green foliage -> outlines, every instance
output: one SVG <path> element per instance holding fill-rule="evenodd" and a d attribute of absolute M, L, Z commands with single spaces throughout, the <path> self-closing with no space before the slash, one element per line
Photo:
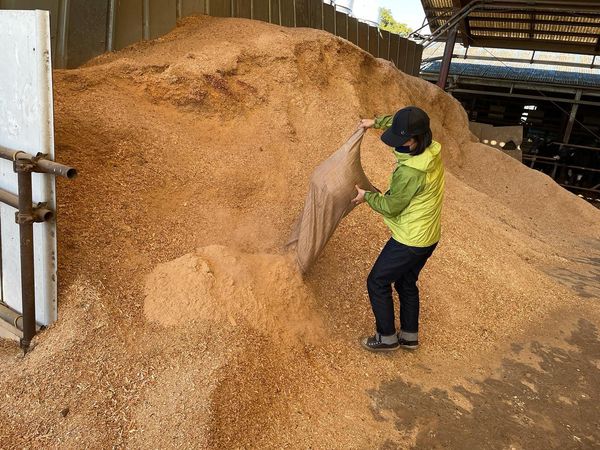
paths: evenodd
<path fill-rule="evenodd" d="M 412 32 L 413 30 L 403 23 L 397 22 L 394 18 L 392 14 L 390 9 L 386 8 L 380 8 L 379 25 L 381 29 L 404 36 L 406 36 Z"/>

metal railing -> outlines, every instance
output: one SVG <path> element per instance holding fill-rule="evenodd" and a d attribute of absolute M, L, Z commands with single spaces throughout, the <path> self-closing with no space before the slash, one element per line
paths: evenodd
<path fill-rule="evenodd" d="M 69 179 L 77 177 L 77 172 L 74 168 L 57 163 L 48 159 L 42 154 L 34 155 L 21 151 L 8 149 L 0 146 L 0 159 L 8 160 L 13 162 L 13 170 L 17 174 L 18 188 L 18 195 L 0 189 L 0 202 L 10 206 L 16 209 L 15 220 L 19 227 L 22 306 L 21 313 L 10 309 L 7 305 L 0 303 L 0 319 L 4 320 L 22 332 L 21 345 L 24 351 L 27 351 L 36 332 L 34 265 L 33 224 L 51 220 L 54 216 L 54 212 L 48 209 L 44 203 L 34 204 L 32 198 L 32 173 L 44 173 Z"/>
<path fill-rule="evenodd" d="M 533 168 L 536 163 L 543 165 L 552 167 L 550 177 L 555 180 L 559 169 L 567 170 L 568 169 L 596 173 L 600 173 L 600 169 L 580 166 L 568 165 L 555 158 L 532 155 L 523 155 L 523 161 L 529 162 L 529 167 Z M 600 186 L 584 187 L 563 183 L 557 181 L 559 185 L 568 189 L 569 189 L 592 193 L 600 195 Z"/>

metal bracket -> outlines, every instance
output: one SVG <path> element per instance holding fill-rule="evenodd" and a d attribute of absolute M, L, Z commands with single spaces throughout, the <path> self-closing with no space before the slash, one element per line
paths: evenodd
<path fill-rule="evenodd" d="M 32 213 L 31 215 L 23 214 L 17 211 L 15 214 L 15 219 L 16 223 L 20 225 L 24 224 L 28 224 L 36 222 L 34 215 Z"/>
<path fill-rule="evenodd" d="M 38 202 L 32 209 L 32 215 L 35 223 L 40 223 L 53 219 L 54 215 L 53 211 L 48 208 L 47 202 Z"/>
<path fill-rule="evenodd" d="M 36 161 L 28 159 L 22 159 L 16 158 L 13 162 L 13 169 L 15 173 L 30 173 L 35 171 Z"/>

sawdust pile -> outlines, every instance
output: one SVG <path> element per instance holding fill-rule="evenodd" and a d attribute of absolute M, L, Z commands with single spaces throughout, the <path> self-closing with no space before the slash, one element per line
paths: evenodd
<path fill-rule="evenodd" d="M 54 72 L 57 158 L 80 169 L 79 180 L 58 185 L 60 321 L 39 336 L 36 349 L 24 359 L 9 344 L 0 346 L 0 388 L 5 396 L 0 408 L 0 440 L 12 447 L 40 447 L 325 448 L 375 448 L 391 441 L 401 446 L 413 433 L 397 434 L 390 421 L 373 416 L 368 392 L 382 380 L 402 376 L 438 387 L 450 384 L 475 360 L 485 357 L 561 308 L 584 308 L 582 297 L 596 295 L 586 264 L 598 250 L 600 212 L 555 184 L 551 179 L 474 140 L 460 104 L 433 85 L 398 72 L 390 63 L 376 59 L 347 42 L 316 30 L 283 28 L 240 19 L 187 18 L 170 35 L 98 58 L 82 69 Z M 356 344 L 358 336 L 372 331 L 373 323 L 365 287 L 366 274 L 389 234 L 384 225 L 367 207 L 358 208 L 344 220 L 316 265 L 303 282 L 291 268 L 281 251 L 303 204 L 310 172 L 352 133 L 359 118 L 392 112 L 411 103 L 430 112 L 435 140 L 441 141 L 448 175 L 442 241 L 422 276 L 422 348 L 416 353 L 383 358 L 363 353 Z M 395 159 L 372 130 L 363 140 L 363 168 L 376 186 L 385 187 Z"/>
<path fill-rule="evenodd" d="M 264 254 L 247 254 L 221 246 L 213 245 L 196 251 L 169 262 L 157 266 L 149 276 L 146 282 L 144 311 L 148 319 L 166 326 L 183 325 L 189 321 L 220 323 L 227 328 L 235 328 L 242 319 L 245 327 L 271 334 L 285 342 L 300 338 L 309 343 L 323 337 L 319 316 L 314 314 L 314 301 L 303 282 L 292 258 L 280 255 Z"/>

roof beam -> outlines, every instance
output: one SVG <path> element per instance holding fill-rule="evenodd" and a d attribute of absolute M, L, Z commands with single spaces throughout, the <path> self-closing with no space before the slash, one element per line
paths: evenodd
<path fill-rule="evenodd" d="M 584 89 L 583 95 L 595 97 L 600 97 L 600 91 L 592 87 L 570 86 L 571 85 L 534 82 L 519 82 L 512 80 L 493 78 L 470 77 L 463 75 L 452 75 L 458 86 L 466 85 L 470 85 L 490 87 L 496 87 L 515 90 L 516 89 L 540 92 L 554 92 L 562 94 L 567 94 L 574 95 L 579 88 Z M 438 72 L 421 72 L 421 77 L 429 81 L 436 81 L 438 77 Z"/>
<path fill-rule="evenodd" d="M 548 15 L 583 18 L 592 18 L 596 19 L 600 18 L 600 8 L 596 11 L 579 11 L 563 9 L 554 9 L 550 10 L 532 6 L 524 5 L 519 8 L 515 8 L 514 6 L 507 8 L 498 7 L 496 4 L 492 4 L 473 12 L 473 14 L 478 14 L 482 11 L 494 12 L 498 14 L 528 14 L 532 12 L 537 12 L 544 15 Z M 452 10 L 452 8 L 427 8 L 426 13 L 429 12 L 444 13 Z M 499 20 L 509 19 L 500 17 Z M 529 19 L 523 19 L 528 22 Z"/>
<path fill-rule="evenodd" d="M 561 21 L 536 19 L 534 24 L 538 25 L 569 26 L 581 27 L 600 28 L 600 21 L 596 22 L 566 21 Z M 470 15 L 468 20 L 473 21 L 496 23 L 503 23 L 528 24 L 531 22 L 531 18 L 499 18 L 475 16 Z M 562 16 L 566 18 L 571 16 Z"/>
<path fill-rule="evenodd" d="M 577 43 L 554 40 L 529 39 L 493 37 L 474 36 L 471 45 L 475 46 L 498 48 L 545 51 L 565 53 L 586 54 L 592 55 L 599 54 L 595 44 Z"/>
<path fill-rule="evenodd" d="M 476 90 L 457 88 L 449 88 L 448 92 L 467 93 L 485 96 L 492 96 L 516 98 L 520 98 L 533 100 L 548 101 L 553 102 L 568 103 L 576 105 L 586 105 L 600 107 L 600 102 L 575 100 L 558 97 L 551 97 L 543 95 L 532 95 L 516 93 L 508 93 L 485 90 Z"/>
<path fill-rule="evenodd" d="M 439 12 L 446 12 L 454 10 L 454 8 L 452 7 L 430 7 L 426 8 L 428 11 Z"/>
<path fill-rule="evenodd" d="M 452 58 L 457 58 L 461 57 L 468 60 L 487 61 L 496 61 L 500 60 L 507 63 L 530 63 L 531 59 L 519 58 L 510 58 L 490 56 L 480 55 L 461 55 L 455 54 Z M 546 60 L 535 60 L 534 64 L 544 65 L 561 66 L 577 68 L 590 68 L 590 63 L 582 63 L 562 61 Z M 422 64 L 435 61 L 442 60 L 441 56 L 423 59 Z"/>
<path fill-rule="evenodd" d="M 502 33 L 514 33 L 529 34 L 531 40 L 533 39 L 532 34 L 538 34 L 562 36 L 571 37 L 569 36 L 588 38 L 597 38 L 599 33 L 591 33 L 571 32 L 554 30 L 520 29 L 512 28 L 478 27 L 471 27 L 473 34 L 471 35 L 475 38 L 482 35 L 476 32 L 490 32 L 490 31 Z"/>
<path fill-rule="evenodd" d="M 571 0 L 493 0 L 494 5 L 498 5 L 499 7 L 514 6 L 521 6 L 524 4 L 532 5 L 536 7 L 548 9 L 559 8 L 564 8 L 573 11 L 583 9 L 591 8 L 594 10 L 598 10 L 598 3 L 594 0 L 589 1 Z M 473 2 L 478 0 L 469 0 Z"/>

